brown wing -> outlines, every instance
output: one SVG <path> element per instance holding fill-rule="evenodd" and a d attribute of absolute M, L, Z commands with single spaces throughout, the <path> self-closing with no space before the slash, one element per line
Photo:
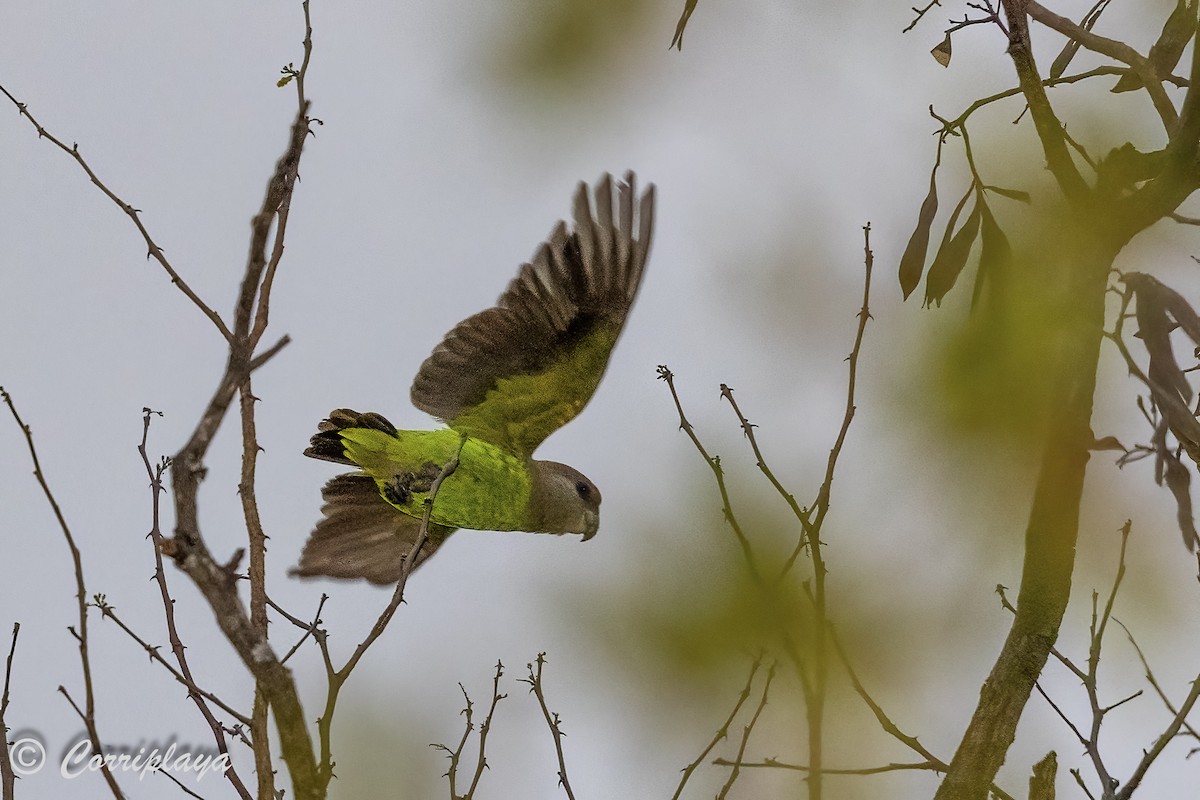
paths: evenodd
<path fill-rule="evenodd" d="M 373 478 L 358 474 L 344 474 L 331 479 L 321 491 L 325 502 L 322 508 L 323 516 L 305 544 L 299 563 L 289 574 L 305 577 L 363 578 L 375 584 L 395 584 L 400 578 L 404 559 L 418 538 L 421 521 L 400 512 L 384 501 Z M 418 554 L 414 568 L 427 560 L 454 529 L 431 523 L 426 540 Z"/>
<path fill-rule="evenodd" d="M 651 242 L 655 192 L 653 184 L 637 199 L 633 172 L 615 187 L 617 206 L 614 213 L 612 176 L 605 175 L 596 183 L 594 214 L 586 184 L 580 183 L 574 199 L 573 230 L 560 221 L 529 263 L 524 264 L 494 307 L 470 317 L 451 330 L 420 369 L 411 389 L 413 404 L 448 423 L 455 430 L 498 444 L 517 454 L 528 455 L 553 431 L 570 421 L 582 410 L 596 389 L 640 285 Z"/>

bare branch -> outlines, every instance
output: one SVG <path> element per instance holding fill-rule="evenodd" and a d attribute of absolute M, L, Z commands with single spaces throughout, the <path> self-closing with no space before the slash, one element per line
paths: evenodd
<path fill-rule="evenodd" d="M 919 9 L 913 6 L 912 10 L 916 15 L 909 25 L 902 30 L 902 33 L 906 33 L 912 30 L 931 9 L 936 6 L 940 7 L 941 0 L 930 0 L 929 4 Z"/>
<path fill-rule="evenodd" d="M 491 703 L 487 714 L 479 730 L 478 756 L 475 771 L 469 789 L 463 800 L 471 800 L 481 779 L 484 770 L 487 766 L 486 753 L 486 745 L 487 737 L 490 731 L 495 710 L 500 700 L 504 699 L 508 696 L 499 692 L 499 683 L 503 673 L 503 664 L 498 660 L 493 678 L 493 690 Z"/>
<path fill-rule="evenodd" d="M 10 699 L 10 688 L 12 665 L 20 629 L 20 622 L 14 622 L 10 648 L 6 661 L 3 692 L 0 696 L 0 796 L 5 800 L 15 800 L 15 774 L 12 767 L 7 735 L 9 729 L 5 721 Z"/>
<path fill-rule="evenodd" d="M 825 569 L 820 547 L 819 534 L 830 506 L 832 485 L 838 461 L 856 411 L 856 396 L 858 363 L 867 324 L 871 317 L 869 305 L 873 260 L 873 253 L 870 246 L 870 222 L 863 226 L 864 242 L 864 276 L 862 304 L 858 312 L 858 323 L 852 348 L 848 358 L 848 373 L 845 410 L 836 440 L 829 453 L 824 479 L 813 504 L 816 514 L 810 526 L 818 534 L 810 539 L 815 574 L 820 576 L 816 582 L 818 607 L 824 610 L 823 591 Z M 785 563 L 780 575 L 780 579 L 788 573 L 805 544 L 803 536 Z"/>
<path fill-rule="evenodd" d="M 1027 0 L 1025 12 L 1037 22 L 1080 44 L 1087 49 L 1126 64 L 1141 78 L 1166 131 L 1170 134 L 1174 132 L 1178 122 L 1178 113 L 1166 93 L 1162 85 L 1164 78 L 1159 76 L 1153 65 L 1148 60 L 1127 44 L 1101 36 L 1045 8 L 1036 0 Z"/>
<path fill-rule="evenodd" d="M 239 712 L 211 693 L 198 687 L 190 676 L 190 671 L 186 674 L 174 666 L 161 655 L 160 647 L 150 644 L 133 630 L 116 612 L 115 608 L 109 604 L 103 595 L 97 595 L 94 599 L 94 605 L 101 613 L 103 618 L 111 620 L 115 624 L 131 639 L 143 649 L 151 660 L 164 668 L 174 679 L 188 690 L 189 697 L 194 699 L 201 708 L 207 710 L 202 701 L 207 701 L 212 703 L 243 725 L 250 725 L 250 718 Z M 216 724 L 219 731 L 222 725 L 213 718 L 210 724 Z M 211 715 L 206 715 L 207 722 Z M 182 663 L 186 665 L 186 658 Z"/>
<path fill-rule="evenodd" d="M 680 429 L 684 431 L 712 471 L 721 497 L 723 515 L 734 534 L 743 552 L 744 558 L 752 575 L 759 584 L 763 582 L 754 556 L 752 547 L 733 511 L 719 456 L 711 456 L 696 435 L 691 424 L 687 419 L 674 384 L 674 373 L 665 365 L 658 365 L 657 370 L 658 378 L 666 382 L 680 419 Z"/>
<path fill-rule="evenodd" d="M 465 718 L 465 725 L 463 733 L 457 746 L 452 751 L 446 744 L 431 744 L 430 746 L 446 752 L 450 763 L 447 771 L 444 776 L 448 779 L 450 794 L 450 800 L 460 800 L 456 785 L 457 779 L 458 767 L 464 750 L 471 733 L 474 729 L 473 718 L 473 704 L 464 686 L 459 682 L 459 687 L 462 693 L 466 704 L 462 712 Z"/>
<path fill-rule="evenodd" d="M 284 760 L 288 765 L 296 797 L 312 800 L 321 796 L 316 762 L 306 722 L 293 679 L 251 619 L 236 590 L 232 565 L 222 565 L 212 556 L 200 532 L 197 499 L 199 485 L 206 471 L 203 458 L 236 393 L 247 382 L 254 361 L 250 338 L 254 300 L 267 259 L 263 254 L 272 212 L 284 206 L 293 189 L 303 145 L 308 134 L 308 121 L 303 108 L 292 125 L 288 145 L 268 185 L 262 209 L 252 225 L 252 247 L 235 314 L 235 332 L 226 369 L 191 437 L 173 460 L 172 470 L 176 523 L 175 536 L 161 544 L 163 553 L 173 558 L 195 583 L 214 612 L 217 623 L 251 673 L 274 711 Z"/>
<path fill-rule="evenodd" d="M 21 116 L 25 117 L 36 130 L 39 137 L 45 139 L 73 158 L 92 182 L 102 192 L 129 217 L 143 238 L 148 249 L 147 255 L 160 264 L 171 280 L 196 307 L 212 322 L 227 341 L 232 341 L 232 334 L 219 315 L 200 299 L 169 262 L 163 251 L 155 242 L 141 220 L 140 211 L 120 198 L 100 179 L 80 153 L 78 144 L 67 145 L 40 124 L 30 113 L 26 104 L 17 100 L 4 86 L 0 85 L 0 91 L 16 106 Z"/>
<path fill-rule="evenodd" d="M 775 668 L 773 664 L 768 671 L 759 703 L 751 719 L 744 727 L 735 762 L 728 778 L 717 796 L 717 800 L 725 800 L 739 774 L 739 765 L 744 757 L 750 736 L 767 702 L 769 690 L 775 674 Z"/>
<path fill-rule="evenodd" d="M 1133 647 L 1143 667 L 1145 677 L 1167 709 L 1173 715 L 1178 714 L 1178 710 L 1163 690 L 1139 645 L 1129 629 L 1118 619 L 1114 617 L 1114 621 L 1123 629 L 1130 643 Z M 1200 731 L 1184 720 L 1183 729 L 1187 731 L 1189 735 L 1196 739 L 1200 740 Z"/>
<path fill-rule="evenodd" d="M 721 741 L 727 738 L 729 728 L 743 705 L 748 698 L 754 678 L 761 664 L 762 657 L 758 656 L 753 660 L 747 680 L 731 712 L 707 745 L 695 760 L 682 770 L 682 777 L 671 800 L 679 800 L 688 781 L 693 773 L 716 746 Z"/>
<path fill-rule="evenodd" d="M 432 483 L 417 538 L 404 560 L 400 577 L 389 603 L 377 619 L 371 630 L 340 669 L 335 669 L 329 655 L 325 633 L 321 631 L 316 633 L 317 640 L 321 647 L 326 666 L 328 686 L 325 709 L 318 721 L 318 729 L 321 753 L 319 771 L 320 785 L 323 791 L 333 776 L 333 765 L 331 739 L 331 726 L 340 690 L 365 653 L 384 631 L 403 601 L 406 584 L 414 566 L 417 556 L 428 537 L 428 530 L 435 502 L 444 480 L 457 469 L 462 449 L 467 437 L 463 435 L 455 455 L 443 467 Z"/>
<path fill-rule="evenodd" d="M 137 448 L 150 482 L 151 498 L 151 529 L 148 535 L 152 542 L 155 564 L 154 579 L 159 589 L 170 646 L 178 669 L 171 666 L 160 654 L 157 647 L 153 647 L 131 630 L 115 613 L 102 596 L 97 596 L 96 604 L 103 616 L 109 618 L 146 650 L 150 657 L 166 668 L 176 680 L 188 688 L 190 697 L 210 728 L 219 752 L 228 755 L 228 746 L 223 727 L 206 703 L 212 702 L 244 725 L 251 725 L 251 720 L 211 694 L 200 689 L 193 678 L 186 656 L 186 650 L 177 629 L 175 617 L 175 602 L 170 593 L 163 564 L 162 551 L 165 539 L 160 526 L 160 497 L 164 490 L 162 477 L 172 462 L 164 457 L 156 464 L 151 463 L 148 453 L 148 436 L 154 410 L 143 408 L 143 435 Z M 232 763 L 224 774 L 240 797 L 249 800 L 251 796 Z"/>
<path fill-rule="evenodd" d="M 88 636 L 88 605 L 81 553 L 63 513 L 55 498 L 45 477 L 38 457 L 31 429 L 21 418 L 9 393 L 0 386 L 0 397 L 10 410 L 11 414 L 24 436 L 34 470 L 34 475 L 54 515 L 69 549 L 74 569 L 78 620 L 77 627 L 69 629 L 78 643 L 84 686 L 84 710 L 80 710 L 64 689 L 60 689 L 78 713 L 85 726 L 94 753 L 103 752 L 95 718 L 95 697 L 92 678 Z M 101 771 L 111 794 L 120 800 L 124 796 L 107 764 L 101 764 Z"/>
<path fill-rule="evenodd" d="M 940 762 L 927 762 L 896 762 L 875 767 L 859 768 L 826 768 L 821 771 L 826 775 L 872 775 L 903 771 L 928 771 L 939 772 L 944 770 L 945 765 Z M 811 768 L 806 765 L 788 763 L 771 758 L 758 762 L 733 761 L 725 759 L 716 759 L 713 763 L 722 766 L 734 766 L 744 768 L 761 768 L 780 769 L 811 773 Z"/>
<path fill-rule="evenodd" d="M 523 680 L 531 686 L 530 690 L 536 697 L 554 741 L 559 767 L 558 775 L 560 784 L 563 788 L 569 800 L 575 800 L 567 775 L 562 743 L 563 733 L 561 729 L 561 722 L 557 713 L 550 712 L 546 703 L 543 690 L 542 675 L 546 654 L 543 652 L 538 654 L 536 661 L 537 668 L 535 673 L 533 664 L 527 664 L 529 677 Z"/>
<path fill-rule="evenodd" d="M 1068 200 L 1078 202 L 1088 195 L 1089 190 L 1072 159 L 1063 135 L 1062 126 L 1051 105 L 1034 59 L 1028 24 L 1027 6 L 1037 5 L 1029 0 L 1004 0 L 1004 6 L 1009 23 L 1010 34 L 1008 51 L 1016 71 L 1020 88 L 1028 103 L 1035 127 L 1046 157 L 1048 167 Z"/>

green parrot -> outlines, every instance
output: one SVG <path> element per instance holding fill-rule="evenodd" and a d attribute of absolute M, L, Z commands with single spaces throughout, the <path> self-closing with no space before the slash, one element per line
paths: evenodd
<path fill-rule="evenodd" d="M 632 171 L 617 185 L 607 174 L 594 186 L 594 213 L 586 184 L 580 183 L 574 197 L 572 230 L 561 220 L 493 306 L 461 322 L 450 331 L 420 368 L 411 389 L 412 404 L 447 423 L 439 430 L 398 430 L 379 414 L 337 409 L 321 422 L 304 455 L 358 468 L 333 478 L 323 488 L 322 516 L 306 543 L 293 575 L 364 579 L 380 585 L 397 582 L 406 556 L 417 539 L 434 480 L 457 453 L 459 465 L 441 484 L 432 507 L 428 535 L 414 563 L 426 561 L 455 529 L 509 530 L 594 536 L 599 526 L 600 491 L 586 476 L 568 465 L 531 458 L 542 440 L 577 416 L 596 391 L 639 288 L 652 239 L 655 193 L 652 183 L 639 198 Z"/>

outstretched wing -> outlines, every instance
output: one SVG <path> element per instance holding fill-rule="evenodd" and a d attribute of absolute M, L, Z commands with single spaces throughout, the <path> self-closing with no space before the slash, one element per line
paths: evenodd
<path fill-rule="evenodd" d="M 653 184 L 637 199 L 635 176 L 630 172 L 615 188 L 617 204 L 614 213 L 612 176 L 606 175 L 594 187 L 595 209 L 590 206 L 588 187 L 581 182 L 574 197 L 573 230 L 560 221 L 529 263 L 524 264 L 494 307 L 470 317 L 453 328 L 423 364 L 410 391 L 415 406 L 443 420 L 455 430 L 496 444 L 525 457 L 553 432 L 574 418 L 589 401 L 600 381 L 640 284 L 652 237 L 655 192 Z"/>

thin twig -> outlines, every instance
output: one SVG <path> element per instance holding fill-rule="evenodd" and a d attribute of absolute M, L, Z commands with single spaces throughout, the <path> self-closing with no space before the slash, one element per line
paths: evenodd
<path fill-rule="evenodd" d="M 794 495 L 783 486 L 768 465 L 760 449 L 754 430 L 757 426 L 749 422 L 735 400 L 732 388 L 723 383 L 720 386 L 721 397 L 728 401 L 735 414 L 756 459 L 756 465 L 787 504 L 799 522 L 802 530 L 801 542 L 816 538 L 816 531 L 809 519 L 810 511 L 801 508 Z"/>
<path fill-rule="evenodd" d="M 902 30 L 902 33 L 906 33 L 914 29 L 921 20 L 932 8 L 941 4 L 941 0 L 931 0 L 925 7 L 920 9 L 913 7 L 912 10 L 916 15 L 909 25 Z"/>
<path fill-rule="evenodd" d="M 1114 621 L 1124 630 L 1143 667 L 1145 677 L 1170 713 L 1176 715 L 1178 710 L 1163 690 L 1140 647 L 1129 629 L 1118 619 L 1114 617 Z M 1194 738 L 1200 740 L 1200 732 L 1185 720 L 1182 727 Z"/>
<path fill-rule="evenodd" d="M 15 800 L 15 776 L 10 759 L 7 733 L 9 729 L 5 721 L 10 699 L 10 686 L 12 666 L 18 637 L 20 629 L 20 622 L 14 622 L 10 648 L 6 661 L 2 696 L 0 696 L 0 796 L 5 800 Z"/>
<path fill-rule="evenodd" d="M 295 795 L 303 800 L 316 800 L 325 793 L 318 785 L 317 762 L 294 681 L 248 612 L 236 589 L 235 562 L 220 564 L 208 549 L 200 530 L 197 494 L 206 471 L 204 460 L 211 443 L 234 398 L 249 378 L 251 372 L 279 349 L 255 357 L 251 336 L 256 297 L 267 262 L 265 251 L 272 222 L 278 210 L 286 206 L 293 191 L 303 146 L 309 133 L 306 109 L 300 110 L 293 123 L 287 147 L 267 185 L 260 213 L 252 221 L 251 248 L 234 315 L 234 334 L 225 371 L 187 443 L 172 460 L 176 528 L 174 537 L 163 542 L 161 548 L 188 574 L 207 601 L 221 630 L 255 678 L 257 690 L 262 692 L 274 712 L 281 753 L 288 766 Z"/>
<path fill-rule="evenodd" d="M 1070 671 L 1084 684 L 1088 680 L 1087 673 L 1080 668 L 1068 657 L 1059 651 L 1056 647 L 1052 646 L 1051 653 L 1058 661 Z M 1000 585 L 996 585 L 996 592 L 999 596 L 1001 600 L 1001 604 L 1004 609 L 1015 615 L 1017 610 L 1006 597 L 1007 587 Z"/>
<path fill-rule="evenodd" d="M 0 386 L 0 397 L 8 407 L 13 417 L 24 436 L 34 470 L 34 475 L 54 515 L 70 551 L 74 572 L 78 618 L 78 625 L 69 629 L 78 644 L 84 687 L 84 702 L 85 710 L 81 710 L 71 701 L 83 722 L 94 753 L 103 752 L 95 718 L 95 696 L 92 678 L 88 636 L 88 606 L 81 552 L 77 546 L 73 535 L 45 477 L 38 457 L 31 429 L 21 418 L 9 393 Z M 124 796 L 108 765 L 102 763 L 100 769 L 112 796 L 121 800 Z M 63 689 L 64 695 L 71 699 Z"/>
<path fill-rule="evenodd" d="M 1102 788 L 1112 786 L 1114 779 L 1103 758 L 1100 748 L 1100 735 L 1105 715 L 1113 706 L 1104 709 L 1099 701 L 1098 677 L 1103 641 L 1108 622 L 1111 618 L 1116 596 L 1125 574 L 1127 545 L 1132 523 L 1127 519 L 1121 530 L 1121 541 L 1118 560 L 1118 568 L 1102 613 L 1097 610 L 1098 595 L 1093 591 L 1087 679 L 1083 682 L 1088 696 L 1092 719 L 1088 736 L 1082 740 Z"/>
<path fill-rule="evenodd" d="M 828 623 L 827 634 L 855 692 L 868 706 L 885 732 L 925 758 L 927 763 L 934 765 L 931 769 L 943 773 L 948 770 L 950 764 L 938 758 L 930 751 L 914 736 L 909 735 L 900 729 L 868 691 L 862 682 L 841 643 L 835 629 Z M 991 793 L 1002 800 L 1013 800 L 1012 796 L 993 783 L 990 787 Z"/>
<path fill-rule="evenodd" d="M 187 689 L 190 697 L 205 700 L 212 703 L 243 725 L 249 725 L 250 718 L 239 712 L 211 693 L 198 687 L 190 677 L 190 671 L 186 674 L 173 665 L 162 656 L 160 647 L 152 645 L 136 633 L 116 612 L 115 608 L 108 603 L 104 595 L 96 595 L 93 600 L 93 604 L 101 613 L 103 618 L 110 620 L 146 652 L 150 660 L 162 666 L 179 683 Z"/>
<path fill-rule="evenodd" d="M 1049 88 L 1061 85 L 1067 85 L 1102 76 L 1118 76 L 1128 74 L 1128 69 L 1110 65 L 1102 65 L 1079 73 L 1041 80 L 1042 86 Z M 1021 87 L 1014 87 L 973 101 L 958 117 L 947 121 L 951 128 L 959 128 L 975 111 L 999 101 L 1022 95 Z M 1184 87 L 1189 83 L 1187 79 L 1177 76 L 1165 76 L 1164 80 L 1176 86 Z"/>
<path fill-rule="evenodd" d="M 269 605 L 299 627 L 305 632 L 281 660 L 281 663 L 286 663 L 299 649 L 307 639 L 315 634 L 321 623 L 321 614 L 324 605 L 330 597 L 323 592 L 319 601 L 317 610 L 311 623 L 306 624 L 284 611 L 267 597 L 267 601 Z"/>
<path fill-rule="evenodd" d="M 181 790 L 189 796 L 201 800 L 205 800 L 205 798 L 187 787 L 168 770 L 156 770 L 156 773 L 165 777 L 170 780 Z"/>
<path fill-rule="evenodd" d="M 727 738 L 729 729 L 741 708 L 749 696 L 754 677 L 761 665 L 762 655 L 753 660 L 746 683 L 739 695 L 733 708 L 723 724 L 719 727 L 714 736 L 700 754 L 686 767 L 682 771 L 682 777 L 671 800 L 679 800 L 688 781 L 694 772 L 719 742 Z"/>
<path fill-rule="evenodd" d="M 169 262 L 163 250 L 158 246 L 141 220 L 141 211 L 120 198 L 100 179 L 80 153 L 78 144 L 74 143 L 69 147 L 39 123 L 29 111 L 26 104 L 17 100 L 4 86 L 0 86 L 0 91 L 16 106 L 21 116 L 25 117 L 36 130 L 39 137 L 45 139 L 73 158 L 95 186 L 123 211 L 130 218 L 148 247 L 147 257 L 156 260 L 166 272 L 175 286 L 212 322 L 227 341 L 232 341 L 232 334 L 220 316 L 200 299 Z"/>
<path fill-rule="evenodd" d="M 462 713 L 465 718 L 464 730 L 457 746 L 452 750 L 445 744 L 431 744 L 430 746 L 446 752 L 450 763 L 447 771 L 444 775 L 448 780 L 450 795 L 450 800 L 460 800 L 456 785 L 457 779 L 458 767 L 467 742 L 474 727 L 473 718 L 474 706 L 466 689 L 460 681 L 459 686 L 464 698 L 465 706 Z"/>
<path fill-rule="evenodd" d="M 717 800 L 725 800 L 740 773 L 739 765 L 744 757 L 750 736 L 767 702 L 769 690 L 775 674 L 775 667 L 773 663 L 768 669 L 767 675 L 759 703 L 749 722 L 744 726 L 738 749 L 736 759 L 726 782 L 722 787 L 717 796 Z"/>
<path fill-rule="evenodd" d="M 561 721 L 557 713 L 549 710 L 544 697 L 542 678 L 543 669 L 546 653 L 540 652 L 536 660 L 536 673 L 533 664 L 526 664 L 529 671 L 529 677 L 523 680 L 531 686 L 530 690 L 536 697 L 554 741 L 559 767 L 558 775 L 560 784 L 563 788 L 569 800 L 575 800 L 568 778 L 562 744 L 562 739 L 565 734 L 561 731 Z"/>
<path fill-rule="evenodd" d="M 741 548 L 748 567 L 756 582 L 762 583 L 761 574 L 757 566 L 752 547 L 733 511 L 719 456 L 710 456 L 708 452 L 695 433 L 683 410 L 682 404 L 674 384 L 674 375 L 666 365 L 658 365 L 657 370 L 658 378 L 666 382 L 680 419 L 680 429 L 686 433 L 697 450 L 713 472 L 721 498 L 723 515 L 734 534 Z"/>
<path fill-rule="evenodd" d="M 484 770 L 487 766 L 486 753 L 486 740 L 490 731 L 495 711 L 499 701 L 506 698 L 507 694 L 500 693 L 499 688 L 500 679 L 503 675 L 503 664 L 498 660 L 493 678 L 493 690 L 491 703 L 484 721 L 479 729 L 479 736 L 478 755 L 475 772 L 470 786 L 463 800 L 471 800 L 481 779 Z"/>
<path fill-rule="evenodd" d="M 1163 80 L 1148 59 L 1123 42 L 1107 38 L 1047 9 L 1035 0 L 1028 0 L 1022 10 L 1039 23 L 1056 31 L 1087 49 L 1126 64 L 1141 78 L 1166 131 L 1170 134 L 1174 133 L 1178 122 L 1178 113 L 1162 85 Z"/>
<path fill-rule="evenodd" d="M 247 717 L 196 685 L 186 655 L 186 649 L 178 632 L 175 615 L 175 602 L 170 593 L 163 563 L 162 550 L 165 539 L 160 526 L 160 497 L 164 491 L 163 477 L 172 462 L 164 457 L 156 464 L 152 464 L 148 452 L 148 437 L 152 419 L 156 412 L 149 408 L 143 408 L 143 435 L 137 448 L 148 476 L 151 493 L 151 529 L 148 536 L 152 543 L 155 563 L 154 579 L 158 587 L 164 611 L 164 619 L 172 653 L 179 669 L 172 667 L 160 654 L 158 648 L 150 645 L 130 629 L 115 613 L 113 608 L 105 602 L 102 596 L 97 596 L 96 603 L 103 616 L 112 619 L 119 627 L 144 648 L 151 658 L 167 668 L 174 678 L 188 688 L 189 696 L 210 728 L 219 752 L 228 755 L 228 747 L 223 726 L 208 706 L 206 701 L 213 703 L 232 716 L 241 724 L 251 726 L 252 733 L 257 734 Z M 232 765 L 223 774 L 243 800 L 250 800 L 251 794 Z"/>
<path fill-rule="evenodd" d="M 821 771 L 826 775 L 873 775 L 901 771 L 928 771 L 939 772 L 944 771 L 945 765 L 940 762 L 896 762 L 875 767 L 859 768 L 826 768 Z M 808 773 L 812 771 L 808 765 L 794 764 L 780 761 L 773 758 L 768 758 L 758 762 L 736 762 L 724 759 L 716 759 L 713 763 L 722 766 L 735 766 L 743 768 L 767 768 L 791 770 Z"/>
<path fill-rule="evenodd" d="M 1116 800 L 1128 800 L 1138 788 L 1148 770 L 1170 742 L 1178 733 L 1200 696 L 1200 674 L 1192 680 L 1189 692 L 1175 716 L 1148 749 L 1144 751 L 1142 757 L 1120 791 L 1116 793 Z"/>
<path fill-rule="evenodd" d="M 845 409 L 841 426 L 827 460 L 825 476 L 813 505 L 816 514 L 812 521 L 812 528 L 819 533 L 829 509 L 833 479 L 839 458 L 856 411 L 856 396 L 858 364 L 867 324 L 871 317 L 869 306 L 873 259 L 873 253 L 870 246 L 870 222 L 863 226 L 864 240 L 864 276 L 862 304 L 858 313 L 858 323 L 852 348 L 848 358 L 848 376 Z M 814 574 L 823 576 L 825 571 L 818 535 L 810 541 L 814 563 Z M 801 538 L 781 571 L 781 576 L 787 574 L 805 545 L 805 539 Z M 823 598 L 823 578 L 816 582 L 820 592 L 819 601 Z"/>
<path fill-rule="evenodd" d="M 333 776 L 333 766 L 331 736 L 332 720 L 340 692 L 349 676 L 370 647 L 383 633 L 403 601 L 407 581 L 415 565 L 417 557 L 427 538 L 435 501 L 443 483 L 458 467 L 461 452 L 466 440 L 465 435 L 460 441 L 454 456 L 446 463 L 432 483 L 416 540 L 403 561 L 400 577 L 389 603 L 379 616 L 367 635 L 340 669 L 334 669 L 328 649 L 325 631 L 317 631 L 315 635 L 321 648 L 326 667 L 328 685 L 325 709 L 318 721 L 320 748 L 319 783 L 322 788 L 326 787 Z"/>

